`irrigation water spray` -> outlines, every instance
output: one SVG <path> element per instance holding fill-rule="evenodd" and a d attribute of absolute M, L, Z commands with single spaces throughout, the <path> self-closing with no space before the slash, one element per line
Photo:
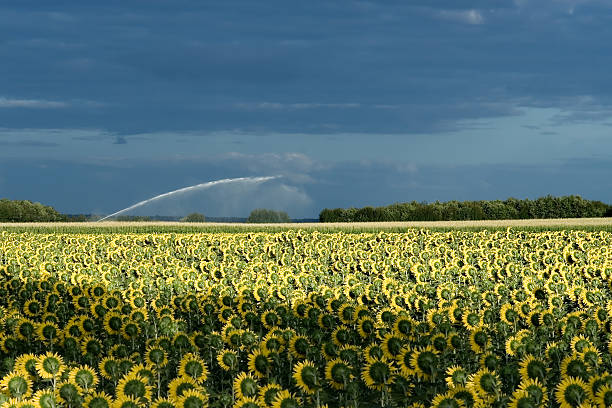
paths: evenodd
<path fill-rule="evenodd" d="M 97 221 L 99 222 L 118 215 L 157 200 L 177 194 L 195 190 L 202 190 L 221 184 L 226 184 L 238 182 L 257 183 L 268 181 L 274 179 L 282 177 L 280 176 L 268 176 L 264 177 L 247 177 L 226 179 L 222 179 L 199 184 L 179 189 L 165 193 L 156 196 L 140 202 L 109 215 L 108 215 Z"/>

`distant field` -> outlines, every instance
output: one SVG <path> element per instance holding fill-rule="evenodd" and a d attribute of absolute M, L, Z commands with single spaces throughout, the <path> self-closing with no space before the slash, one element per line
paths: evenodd
<path fill-rule="evenodd" d="M 486 229 L 503 229 L 508 227 L 538 231 L 542 230 L 575 229 L 612 231 L 612 218 L 576 218 L 574 219 L 545 219 L 509 220 L 451 221 L 380 222 L 334 223 L 291 223 L 269 224 L 217 223 L 190 223 L 157 221 L 153 222 L 122 222 L 114 221 L 75 223 L 0 223 L 0 229 L 14 231 L 43 232 L 64 232 L 69 233 L 92 232 L 226 232 L 249 231 L 280 231 L 292 229 L 313 229 L 330 232 L 368 232 L 384 230 L 391 232 L 403 231 L 407 229 L 422 228 L 437 230 L 458 229 L 463 230 Z"/>

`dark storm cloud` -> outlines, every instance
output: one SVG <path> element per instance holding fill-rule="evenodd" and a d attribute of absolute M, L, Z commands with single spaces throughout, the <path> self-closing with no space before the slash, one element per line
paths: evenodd
<path fill-rule="evenodd" d="M 587 1 L 477 1 L 464 4 L 454 1 L 339 1 L 304 3 L 229 1 L 191 1 L 134 3 L 130 2 L 47 2 L 29 0 L 4 2 L 0 8 L 0 88 L 7 98 L 39 100 L 91 100 L 99 105 L 71 104 L 69 109 L 17 113 L 0 110 L 0 123 L 8 127 L 97 127 L 119 132 L 202 129 L 211 130 L 235 129 L 318 132 L 431 132 L 455 129 L 457 120 L 515 115 L 517 106 L 560 107 L 571 111 L 576 98 L 589 94 L 593 102 L 584 106 L 581 117 L 596 121 L 600 116 L 587 116 L 599 106 L 611 106 L 611 85 L 607 69 L 612 62 L 607 39 L 612 37 L 611 10 L 607 2 Z M 280 110 L 276 109 L 244 110 L 239 106 L 266 104 L 318 106 L 312 109 Z M 352 103 L 361 107 L 348 110 L 340 106 Z M 392 106 L 396 109 L 376 109 L 375 105 Z"/>

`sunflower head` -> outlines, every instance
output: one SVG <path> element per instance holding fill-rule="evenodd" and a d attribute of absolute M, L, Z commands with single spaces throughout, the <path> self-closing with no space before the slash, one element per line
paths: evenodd
<path fill-rule="evenodd" d="M 179 376 L 189 376 L 193 378 L 196 382 L 201 383 L 207 380 L 208 374 L 208 370 L 206 365 L 204 361 L 198 356 L 192 353 L 188 353 L 182 357 L 179 367 Z"/>
<path fill-rule="evenodd" d="M 201 390 L 195 389 L 191 389 L 184 392 L 178 400 L 178 406 L 186 408 L 204 408 L 208 407 L 208 394 Z"/>
<path fill-rule="evenodd" d="M 555 392 L 555 396 L 557 403 L 564 407 L 578 407 L 583 403 L 588 401 L 588 386 L 582 379 L 573 377 L 565 377 L 559 384 Z"/>
<path fill-rule="evenodd" d="M 235 351 L 231 350 L 223 350 L 218 353 L 217 357 L 217 361 L 223 370 L 228 371 L 237 371 L 239 364 L 238 356 Z"/>
<path fill-rule="evenodd" d="M 319 375 L 316 368 L 315 364 L 309 361 L 304 361 L 295 365 L 293 371 L 293 376 L 299 388 L 308 394 L 313 394 L 316 390 L 320 388 L 321 384 Z"/>
<path fill-rule="evenodd" d="M 85 398 L 83 406 L 87 408 L 111 408 L 114 404 L 114 400 L 111 396 L 104 392 L 93 392 Z"/>
<path fill-rule="evenodd" d="M 439 361 L 438 355 L 438 351 L 431 346 L 427 346 L 427 347 L 416 350 L 412 355 L 411 360 L 411 365 L 414 369 L 418 377 L 426 379 L 431 377 L 437 369 Z"/>
<path fill-rule="evenodd" d="M 459 386 L 465 386 L 468 380 L 469 374 L 465 369 L 457 365 L 449 367 L 446 371 L 446 383 L 449 388 L 453 388 Z"/>
<path fill-rule="evenodd" d="M 394 368 L 390 363 L 384 360 L 373 360 L 373 361 L 366 363 L 361 374 L 362 379 L 368 388 L 375 390 L 382 390 L 384 389 L 393 383 Z"/>
<path fill-rule="evenodd" d="M 86 365 L 82 366 L 76 367 L 70 371 L 69 377 L 71 382 L 77 386 L 81 392 L 87 393 L 94 390 L 99 380 L 98 376 L 95 370 L 90 367 Z"/>
<path fill-rule="evenodd" d="M 256 378 L 253 376 L 244 372 L 242 372 L 234 379 L 233 384 L 233 391 L 237 398 L 252 397 L 256 395 L 259 387 Z"/>
<path fill-rule="evenodd" d="M 186 392 L 190 390 L 196 390 L 200 389 L 199 385 L 190 377 L 175 377 L 168 385 L 168 396 L 172 399 L 178 401 L 184 394 Z"/>
<path fill-rule="evenodd" d="M 464 405 L 462 400 L 458 398 L 451 392 L 447 392 L 445 393 L 436 395 L 433 399 L 431 403 L 431 408 L 462 408 Z"/>
<path fill-rule="evenodd" d="M 302 407 L 302 403 L 301 399 L 297 397 L 293 394 L 286 390 L 280 390 L 276 395 L 271 406 L 273 408 L 298 408 Z"/>
<path fill-rule="evenodd" d="M 21 371 L 12 371 L 4 376 L 0 382 L 0 387 L 4 392 L 8 394 L 8 397 L 21 399 L 29 397 L 32 393 L 33 389 L 33 384 L 28 373 Z"/>
<path fill-rule="evenodd" d="M 326 363 L 325 377 L 333 388 L 339 390 L 344 388 L 346 384 L 350 382 L 353 377 L 351 373 L 351 367 L 345 362 L 339 359 L 335 359 Z"/>
<path fill-rule="evenodd" d="M 249 369 L 253 374 L 259 378 L 263 378 L 267 376 L 272 366 L 272 360 L 267 356 L 260 350 L 255 350 L 248 356 L 248 365 Z"/>
<path fill-rule="evenodd" d="M 129 373 L 121 379 L 117 385 L 117 396 L 119 399 L 126 398 L 131 398 L 143 402 L 151 400 L 152 392 L 152 388 L 149 384 L 148 379 L 137 374 L 133 373 Z"/>
<path fill-rule="evenodd" d="M 46 379 L 59 378 L 66 367 L 64 364 L 63 358 L 57 354 L 49 352 L 39 357 L 36 365 L 36 369 L 40 377 Z"/>
<path fill-rule="evenodd" d="M 62 402 L 68 406 L 78 406 L 82 402 L 82 398 L 81 393 L 76 385 L 69 381 L 65 381 L 60 383 L 56 388 L 59 398 L 60 402 Z"/>

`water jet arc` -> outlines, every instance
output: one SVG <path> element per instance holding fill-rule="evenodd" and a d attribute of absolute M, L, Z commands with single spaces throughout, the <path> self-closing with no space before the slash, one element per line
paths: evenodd
<path fill-rule="evenodd" d="M 99 222 L 118 215 L 157 200 L 179 193 L 202 189 L 206 189 L 215 185 L 232 183 L 237 182 L 244 182 L 259 183 L 282 177 L 280 176 L 267 176 L 265 177 L 247 177 L 224 179 L 217 180 L 182 188 L 161 194 L 140 202 L 104 217 L 96 222 Z"/>

